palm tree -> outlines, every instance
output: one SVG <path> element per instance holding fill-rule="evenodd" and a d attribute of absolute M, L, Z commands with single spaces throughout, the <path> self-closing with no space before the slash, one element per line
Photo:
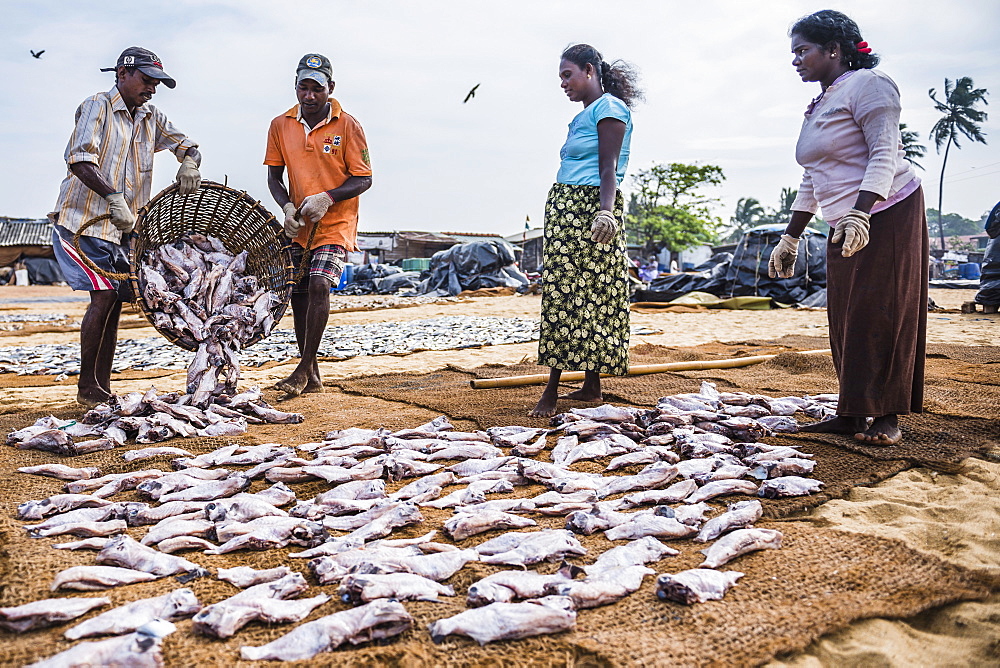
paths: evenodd
<path fill-rule="evenodd" d="M 730 219 L 733 226 L 733 229 L 727 240 L 733 240 L 739 238 L 740 233 L 757 225 L 765 214 L 765 210 L 757 199 L 750 197 L 745 197 L 739 199 L 734 214 Z"/>
<path fill-rule="evenodd" d="M 932 127 L 930 134 L 940 154 L 941 145 L 945 145 L 945 152 L 942 164 L 939 189 L 938 223 L 942 250 L 946 249 L 941 215 L 943 194 L 943 181 L 949 150 L 952 143 L 959 149 L 958 136 L 959 132 L 971 140 L 986 144 L 985 136 L 979 124 L 986 120 L 987 113 L 974 107 L 979 103 L 988 104 L 985 98 L 988 91 L 983 88 L 974 90 L 972 78 L 962 77 L 955 81 L 953 86 L 951 80 L 945 79 L 944 102 L 937 100 L 935 89 L 931 88 L 928 93 L 938 112 L 944 114 Z"/>
<path fill-rule="evenodd" d="M 899 125 L 902 147 L 904 151 L 904 158 L 916 167 L 924 170 L 923 166 L 918 163 L 915 159 L 924 157 L 926 153 L 926 147 L 919 143 L 919 132 L 907 129 L 906 123 L 900 123 Z"/>

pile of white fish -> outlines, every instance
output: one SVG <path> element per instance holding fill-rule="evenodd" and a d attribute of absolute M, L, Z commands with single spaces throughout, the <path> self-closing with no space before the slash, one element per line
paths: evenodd
<path fill-rule="evenodd" d="M 331 327 L 325 330 L 318 353 L 319 357 L 346 359 L 359 356 L 392 354 L 399 355 L 425 350 L 444 350 L 529 342 L 538 339 L 538 322 L 532 319 L 467 316 L 445 316 L 436 318 L 409 321 L 372 323 Z M 15 373 L 20 375 L 55 374 L 76 375 L 79 371 L 79 344 L 40 344 L 38 345 L 0 348 L 0 373 Z M 191 361 L 191 354 L 159 337 L 141 339 L 125 339 L 118 342 L 113 368 L 115 372 L 150 369 L 186 369 Z M 273 330 L 268 338 L 240 351 L 240 361 L 243 366 L 254 367 L 270 362 L 294 359 L 298 354 L 293 330 Z M 640 326 L 632 326 L 632 336 L 653 334 L 659 331 Z"/>
<path fill-rule="evenodd" d="M 330 312 L 364 310 L 376 310 L 392 308 L 401 308 L 431 304 L 442 304 L 468 301 L 463 297 L 444 297 L 428 295 L 405 296 L 393 295 L 338 296 L 331 294 L 330 301 Z"/>
<path fill-rule="evenodd" d="M 820 418 L 834 410 L 836 396 L 773 398 L 743 393 L 721 393 L 709 382 L 699 392 L 661 398 L 655 409 L 606 406 L 573 410 L 553 418 L 553 429 L 510 426 L 471 432 L 456 431 L 445 416 L 414 428 L 398 430 L 350 428 L 327 433 L 324 440 L 292 447 L 274 443 L 252 446 L 230 445 L 200 456 L 169 448 L 134 449 L 124 456 L 131 461 L 171 453 L 173 472 L 151 469 L 101 476 L 99 470 L 52 464 L 18 470 L 68 481 L 60 494 L 19 504 L 18 517 L 33 537 L 77 536 L 81 540 L 53 545 L 58 549 L 97 550 L 95 560 L 57 573 L 51 588 L 89 591 L 172 576 L 204 577 L 208 569 L 173 553 L 198 549 L 210 555 L 291 547 L 320 587 L 334 587 L 341 602 L 358 606 L 308 622 L 266 645 L 240 649 L 244 660 L 301 660 L 342 645 L 397 635 L 413 624 L 402 602 L 458 595 L 446 581 L 472 561 L 508 567 L 474 582 L 466 592 L 467 611 L 431 623 L 429 636 L 438 643 L 450 634 L 464 634 L 482 643 L 574 629 L 578 611 L 610 604 L 636 592 L 654 569 L 648 566 L 680 552 L 663 541 L 686 539 L 707 544 L 699 568 L 658 576 L 656 593 L 662 599 L 688 605 L 722 598 L 744 573 L 720 568 L 745 553 L 781 547 L 781 532 L 755 526 L 764 509 L 755 497 L 722 508 L 708 502 L 727 495 L 774 497 L 815 493 L 823 484 L 812 477 L 813 457 L 793 447 L 760 442 L 776 430 L 793 432 L 797 411 Z M 262 570 L 241 567 L 218 570 L 214 575 L 242 590 L 229 598 L 203 605 L 185 588 L 103 613 L 67 630 L 67 639 L 113 634 L 140 634 L 147 622 L 193 616 L 194 633 L 229 638 L 249 622 L 296 623 L 331 601 L 329 594 L 301 597 L 310 587 L 302 574 L 281 566 Z M 0 624 L 17 632 L 71 620 L 107 604 L 107 598 L 75 599 L 71 606 L 42 601 L 0 610 Z M 426 524 L 421 508 L 454 510 L 442 525 L 417 538 L 392 539 L 394 529 Z M 591 560 L 576 535 L 600 532 L 614 545 Z M 290 485 L 324 479 L 331 487 L 311 498 L 298 498 Z M 606 460 L 606 475 L 573 470 L 575 461 Z M 536 517 L 566 516 L 564 529 L 538 529 Z M 548 490 L 531 496 L 512 496 L 516 487 L 541 484 Z M 545 562 L 565 562 L 555 574 L 542 574 L 528 567 Z M 145 501 L 113 501 L 112 496 L 133 488 Z M 126 658 L 136 651 L 134 639 L 115 644 Z M 148 527 L 139 541 L 124 533 L 129 527 Z M 448 540 L 435 540 L 439 529 Z"/>
<path fill-rule="evenodd" d="M 22 329 L 29 324 L 53 324 L 62 325 L 79 324 L 79 320 L 70 320 L 66 314 L 56 313 L 29 313 L 27 314 L 0 314 L 0 331 L 17 331 Z"/>
<path fill-rule="evenodd" d="M 248 423 L 300 423 L 304 419 L 301 414 L 278 411 L 267 404 L 257 385 L 235 394 L 214 394 L 199 402 L 198 394 L 159 393 L 154 386 L 145 392 L 130 392 L 121 396 L 113 395 L 110 402 L 100 404 L 87 412 L 80 420 L 64 420 L 51 416 L 41 418 L 32 425 L 7 434 L 6 444 L 22 449 L 42 450 L 65 456 L 72 456 L 114 448 L 132 439 L 139 444 L 159 443 L 174 437 L 236 436 L 246 432 Z"/>
<path fill-rule="evenodd" d="M 258 334 L 268 336 L 275 325 L 273 310 L 283 299 L 260 284 L 258 277 L 246 271 L 247 251 L 234 255 L 215 237 L 189 233 L 174 243 L 157 246 L 144 254 L 140 270 L 139 288 L 157 329 L 198 345 L 194 357 L 188 367 L 187 391 L 192 395 L 191 404 L 205 407 L 212 396 L 226 392 L 235 393 L 239 377 L 241 351 L 245 343 Z"/>

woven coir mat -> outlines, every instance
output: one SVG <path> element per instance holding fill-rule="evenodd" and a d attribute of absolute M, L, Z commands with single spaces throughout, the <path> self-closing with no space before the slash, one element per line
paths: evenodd
<path fill-rule="evenodd" d="M 875 483 L 914 463 L 893 453 L 896 448 L 880 449 L 881 460 L 841 438 L 828 442 L 786 436 L 774 442 L 794 442 L 817 456 L 816 476 L 827 483 L 824 493 L 796 499 L 766 500 L 767 526 L 785 532 L 784 548 L 743 556 L 726 567 L 747 574 L 724 600 L 688 608 L 656 599 L 652 577 L 633 595 L 613 605 L 580 612 L 575 632 L 479 647 L 465 638 L 450 637 L 439 646 L 430 642 L 427 623 L 463 611 L 469 585 L 498 568 L 473 562 L 446 582 L 459 594 L 440 603 L 406 602 L 416 621 L 414 628 L 385 646 L 351 648 L 320 656 L 301 665 L 520 665 L 756 665 L 779 653 L 791 652 L 855 619 L 878 616 L 905 617 L 940 604 L 983 597 L 988 589 L 975 574 L 904 546 L 901 542 L 839 531 L 801 521 L 776 521 L 858 486 Z M 289 404 L 308 417 L 302 425 L 252 425 L 244 442 L 305 443 L 329 428 L 413 426 L 442 413 L 461 429 L 511 424 L 544 425 L 546 421 L 526 418 L 540 391 L 538 386 L 497 390 L 470 390 L 470 378 L 542 371 L 538 366 L 515 367 L 448 370 L 432 374 L 383 376 L 336 382 L 343 392 L 303 396 Z M 53 550 L 50 545 L 73 538 L 30 539 L 13 517 L 17 503 L 59 492 L 62 482 L 13 472 L 15 467 L 55 460 L 75 466 L 101 465 L 107 472 L 169 467 L 169 457 L 125 464 L 120 449 L 65 459 L 38 452 L 0 449 L 0 606 L 11 606 L 51 596 L 109 596 L 113 607 L 188 585 L 205 605 L 235 594 L 237 589 L 213 578 L 201 578 L 181 586 L 173 577 L 96 593 L 49 593 L 53 574 L 69 566 L 92 562 L 94 553 Z M 761 391 L 794 376 L 798 387 L 787 394 L 822 392 L 834 381 L 827 361 L 792 354 L 776 359 L 755 387 L 733 370 L 608 379 L 608 400 L 649 406 L 661 395 L 697 390 L 702 377 L 714 378 L 720 388 Z M 288 632 L 294 625 L 251 624 L 226 642 L 195 635 L 186 619 L 164 643 L 166 666 L 237 666 L 239 646 L 264 644 Z M 309 620 L 344 609 L 333 587 L 317 587 L 303 560 L 288 557 L 299 548 L 211 556 L 189 551 L 183 555 L 212 570 L 242 565 L 260 569 L 284 565 L 304 574 L 312 587 L 307 595 L 330 594 L 333 600 L 314 611 Z M 0 631 L 5 650 L 0 665 L 21 666 L 70 647 L 60 634 L 69 624 L 18 635 Z M 634 349 L 635 363 L 717 358 L 788 351 L 779 345 L 739 343 L 676 350 L 651 346 Z M 699 546 L 689 541 L 673 541 L 682 554 L 651 565 L 658 573 L 675 572 L 700 564 Z M 412 538 L 440 526 L 451 512 L 426 508 L 424 523 L 395 532 L 393 538 Z M 589 554 L 571 561 L 579 565 L 591 563 L 613 544 L 601 534 L 579 537 Z M 197 453 L 209 451 L 235 439 L 177 439 L 169 442 Z M 41 415 L 0 416 L 0 428 L 24 427 Z M 321 482 L 289 485 L 305 500 L 329 486 Z M 966 432 L 963 421 L 935 414 L 949 428 L 959 425 L 953 436 L 960 440 Z M 562 527 L 564 517 L 541 517 L 538 528 Z M 516 496 L 530 496 L 543 491 L 540 486 L 517 487 Z M 580 462 L 580 470 L 602 470 L 600 462 Z M 457 543 L 463 549 L 488 538 L 489 534 Z M 139 500 L 134 492 L 124 492 L 113 500 Z M 557 563 L 534 567 L 541 572 L 554 572 Z M 128 533 L 138 540 L 146 529 L 133 527 Z M 250 492 L 267 485 L 256 480 Z M 73 418 L 74 409 L 56 413 Z M 390 492 L 405 482 L 391 483 Z"/>

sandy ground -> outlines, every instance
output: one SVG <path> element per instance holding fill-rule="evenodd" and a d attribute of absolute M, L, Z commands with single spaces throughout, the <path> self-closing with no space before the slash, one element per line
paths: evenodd
<path fill-rule="evenodd" d="M 856 487 L 847 499 L 831 501 L 812 512 L 811 519 L 821 525 L 900 539 L 911 547 L 961 565 L 990 573 L 1000 582 L 1000 478 L 1000 452 L 994 451 L 993 460 L 967 459 L 960 473 L 943 475 L 923 468 L 909 469 L 873 487 Z M 799 655 L 784 657 L 770 665 L 804 667 L 835 665 L 915 666 L 920 665 L 1000 665 L 1000 593 L 985 601 L 949 605 L 906 620 L 873 619 L 862 621 L 820 639 Z M 733 342 L 790 335 L 826 336 L 826 311 L 790 310 L 758 311 L 713 310 L 694 313 L 633 314 L 632 323 L 658 329 L 663 333 L 633 337 L 632 346 L 647 343 L 669 346 L 692 346 L 716 341 Z M 326 379 L 385 373 L 411 372 L 426 373 L 452 365 L 467 368 L 488 364 L 515 364 L 536 354 L 535 343 L 453 351 L 423 352 L 401 357 L 366 357 L 320 364 Z M 471 298 L 464 302 L 397 309 L 332 313 L 329 326 L 380 321 L 401 321 L 453 314 L 538 317 L 538 296 Z M 970 345 L 1000 345 L 1000 316 L 957 312 L 961 303 L 973 299 L 974 290 L 930 290 L 933 300 L 946 310 L 928 314 L 928 342 Z M 56 385 L 51 377 L 17 378 L 0 375 L 0 412 L 7 413 L 30 406 L 35 410 L 67 405 L 76 394 L 73 378 Z M 73 318 L 81 318 L 87 302 L 54 301 L 72 294 L 65 288 L 1 287 L 0 313 L 65 313 Z M 78 341 L 77 331 L 42 331 L 44 327 L 0 334 L 0 346 Z M 143 389 L 153 382 L 162 390 L 182 386 L 184 373 L 139 374 L 114 382 L 116 391 Z M 285 363 L 245 372 L 245 383 L 269 384 L 289 374 L 295 364 Z M 138 338 L 156 335 L 138 313 L 125 313 L 120 338 Z"/>

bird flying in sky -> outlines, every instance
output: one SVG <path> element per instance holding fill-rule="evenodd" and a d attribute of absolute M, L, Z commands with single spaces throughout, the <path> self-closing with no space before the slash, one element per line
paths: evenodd
<path fill-rule="evenodd" d="M 44 49 L 40 51 L 36 52 L 32 50 L 29 49 L 31 55 L 38 60 L 45 51 Z"/>
<path fill-rule="evenodd" d="M 475 96 L 477 90 L 480 84 L 477 83 L 468 93 L 462 103 L 466 103 Z"/>

